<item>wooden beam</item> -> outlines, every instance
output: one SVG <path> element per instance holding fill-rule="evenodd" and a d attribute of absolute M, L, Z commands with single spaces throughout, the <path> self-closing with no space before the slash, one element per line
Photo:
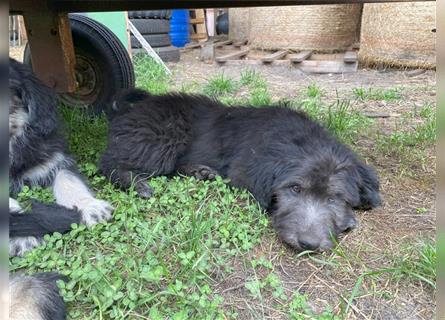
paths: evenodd
<path fill-rule="evenodd" d="M 215 48 L 218 48 L 223 47 L 223 46 L 232 44 L 234 42 L 231 40 L 224 40 L 226 41 L 222 41 L 215 43 Z"/>
<path fill-rule="evenodd" d="M 75 75 L 74 71 L 75 61 L 75 56 L 69 19 L 67 13 L 55 13 L 42 4 L 41 6 L 37 6 L 31 11 L 27 11 L 23 12 L 24 21 L 27 31 L 33 69 L 36 75 L 47 85 L 53 88 L 58 92 L 63 93 L 75 91 Z"/>
<path fill-rule="evenodd" d="M 217 57 L 214 59 L 218 62 L 226 62 L 226 61 L 242 57 L 247 55 L 249 51 L 249 49 L 244 49 L 246 50 L 243 50 L 232 53 Z"/>
<path fill-rule="evenodd" d="M 238 41 L 233 43 L 233 45 L 234 47 L 239 48 L 244 45 L 247 44 L 248 40 L 246 39 L 244 40 Z"/>
<path fill-rule="evenodd" d="M 305 60 L 307 59 L 312 55 L 312 51 L 303 51 L 296 54 L 293 54 L 289 55 L 290 61 L 294 63 L 300 63 Z"/>
<path fill-rule="evenodd" d="M 197 33 L 195 34 L 191 34 L 190 37 L 191 40 L 198 40 L 207 39 L 207 34 L 201 33 Z"/>
<path fill-rule="evenodd" d="M 275 1 L 267 0 L 252 1 L 248 0 L 228 0 L 230 1 L 218 0 L 213 1 L 205 0 L 182 1 L 168 0 L 156 0 L 152 1 L 140 0 L 131 0 L 127 1 L 121 0 L 48 0 L 49 6 L 59 12 L 85 12 L 108 11 L 122 11 L 143 10 L 166 9 L 172 9 L 207 8 L 221 8 L 262 6 L 260 7 L 271 6 L 317 5 L 336 4 L 367 3 L 407 2 L 413 2 L 413 0 L 273 0 Z M 19 12 L 23 9 L 23 3 L 28 3 L 34 0 L 14 0 L 9 2 L 10 7 L 10 11 Z M 425 0 L 428 1 L 435 1 L 433 0 Z"/>
<path fill-rule="evenodd" d="M 205 21 L 205 19 L 203 18 L 191 18 L 189 22 L 191 24 L 203 24 Z"/>
<path fill-rule="evenodd" d="M 352 63 L 357 62 L 358 58 L 357 57 L 357 52 L 353 51 L 349 51 L 345 52 L 343 61 L 346 63 Z"/>
<path fill-rule="evenodd" d="M 311 60 L 306 60 L 302 62 L 294 65 L 304 72 L 309 73 L 316 73 L 320 74 L 331 73 L 352 73 L 357 71 L 358 63 L 345 63 L 342 61 L 332 61 L 326 60 L 328 61 L 318 60 L 319 61 Z"/>
<path fill-rule="evenodd" d="M 282 50 L 275 52 L 260 59 L 264 63 L 270 63 L 283 57 L 287 55 L 287 50 Z"/>

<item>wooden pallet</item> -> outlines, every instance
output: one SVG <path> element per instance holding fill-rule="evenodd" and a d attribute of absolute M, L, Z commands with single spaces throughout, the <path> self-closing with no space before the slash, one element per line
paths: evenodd
<path fill-rule="evenodd" d="M 358 65 L 357 52 L 353 51 L 347 51 L 342 56 L 338 54 L 334 55 L 325 55 L 315 54 L 311 51 L 304 51 L 294 54 L 290 54 L 285 50 L 276 51 L 258 59 L 239 59 L 244 57 L 249 53 L 249 49 L 244 47 L 243 49 L 231 53 L 216 57 L 215 61 L 219 63 L 224 63 L 228 65 L 255 65 L 262 64 L 291 65 L 306 73 L 351 73 L 357 71 Z M 313 57 L 310 61 L 309 59 Z"/>
<path fill-rule="evenodd" d="M 191 40 L 198 40 L 199 42 L 203 42 L 208 40 L 208 37 L 206 25 L 204 9 L 192 9 L 191 11 L 190 9 L 190 14 L 194 16 L 194 17 L 190 19 L 190 24 L 196 27 L 194 28 L 192 28 L 192 33 L 190 36 Z"/>

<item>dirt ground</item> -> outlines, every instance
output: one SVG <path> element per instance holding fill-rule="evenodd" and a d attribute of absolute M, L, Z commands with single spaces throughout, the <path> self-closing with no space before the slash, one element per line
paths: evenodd
<path fill-rule="evenodd" d="M 345 307 L 360 275 L 368 271 L 390 267 L 394 258 L 404 245 L 414 243 L 425 237 L 434 237 L 435 229 L 435 163 L 434 150 L 426 150 L 429 155 L 427 168 L 420 168 L 409 176 L 401 175 L 395 170 L 400 165 L 397 159 L 393 159 L 376 152 L 374 141 L 365 138 L 360 142 L 363 155 L 378 171 L 381 181 L 383 205 L 375 210 L 359 213 L 360 226 L 341 240 L 346 258 L 337 253 L 323 254 L 323 260 L 333 262 L 324 264 L 307 257 L 297 257 L 295 253 L 284 247 L 274 236 L 270 236 L 250 254 L 254 257 L 264 256 L 274 262 L 274 271 L 279 274 L 286 291 L 291 292 L 297 290 L 308 295 L 310 304 L 316 312 L 328 306 L 334 307 L 334 311 Z M 266 79 L 273 98 L 286 98 L 295 99 L 302 95 L 308 86 L 314 83 L 324 91 L 323 101 L 334 101 L 337 97 L 353 99 L 352 89 L 360 87 L 367 88 L 402 88 L 403 99 L 391 101 L 354 101 L 354 106 L 365 112 L 387 112 L 391 117 L 375 119 L 383 132 L 394 130 L 394 123 L 405 113 L 413 111 L 428 103 L 435 106 L 436 84 L 435 71 L 426 71 L 414 76 L 409 71 L 360 69 L 354 74 L 306 74 L 292 67 L 268 65 L 249 65 L 245 67 L 258 71 Z M 393 280 L 390 275 L 365 278 L 347 314 L 347 319 L 433 319 L 435 310 L 435 292 L 418 281 L 403 279 Z M 265 319 L 281 319 L 286 318 L 273 301 L 272 295 L 265 297 L 262 303 L 248 300 L 246 290 L 243 285 L 244 281 L 251 276 L 252 270 L 235 264 L 235 271 L 230 278 L 222 279 L 215 285 L 216 291 L 224 297 L 227 309 L 236 309 L 241 319 L 251 319 L 254 311 Z M 243 66 L 221 66 L 198 61 L 199 50 L 182 51 L 180 63 L 167 63 L 173 73 L 174 85 L 178 89 L 185 84 L 200 87 L 213 75 L 223 72 L 228 76 L 238 79 Z M 10 55 L 20 59 L 21 49 L 13 49 Z M 418 214 L 417 208 L 427 208 L 426 214 Z"/>
<path fill-rule="evenodd" d="M 275 239 L 266 239 L 260 247 L 252 253 L 252 257 L 264 256 L 274 262 L 274 266 L 289 293 L 295 290 L 308 294 L 311 306 L 317 311 L 322 311 L 327 305 L 334 306 L 334 310 L 345 307 L 360 274 L 370 270 L 376 270 L 388 267 L 404 245 L 414 243 L 424 237 L 435 237 L 435 163 L 434 150 L 425 150 L 429 155 L 427 168 L 419 169 L 408 177 L 399 174 L 397 170 L 399 164 L 397 159 L 393 159 L 376 152 L 374 141 L 365 137 L 360 142 L 362 154 L 377 170 L 380 176 L 383 201 L 382 207 L 371 211 L 359 213 L 360 227 L 342 239 L 347 258 L 334 259 L 335 254 L 324 256 L 330 261 L 338 261 L 340 266 L 317 263 L 306 257 L 296 258 L 295 253 L 285 248 Z M 353 106 L 364 112 L 390 114 L 389 118 L 377 118 L 377 128 L 385 134 L 394 130 L 396 121 L 406 113 L 415 111 L 425 104 L 435 105 L 435 71 L 423 71 L 413 75 L 412 71 L 359 69 L 357 73 L 343 74 L 306 74 L 290 66 L 258 65 L 225 65 L 209 64 L 199 61 L 199 51 L 195 49 L 182 52 L 180 63 L 168 64 L 172 71 L 176 87 L 180 89 L 186 82 L 200 87 L 212 76 L 222 72 L 227 76 L 238 79 L 242 70 L 246 68 L 254 69 L 267 80 L 269 89 L 274 99 L 284 98 L 295 99 L 304 93 L 308 86 L 314 83 L 324 91 L 323 101 L 334 101 L 338 97 L 351 100 Z M 360 292 L 349 309 L 348 319 L 433 319 L 435 310 L 435 296 L 433 290 L 415 281 L 396 281 L 387 275 L 364 280 Z M 251 276 L 251 271 L 239 266 L 233 276 L 220 282 L 217 286 L 224 297 L 228 308 L 234 308 L 246 319 L 251 319 L 253 310 L 266 319 L 283 319 L 285 315 L 269 301 L 273 296 L 265 297 L 262 305 L 248 300 L 243 282 Z M 367 88 L 402 89 L 403 99 L 391 101 L 359 101 L 353 97 L 352 88 Z M 419 215 L 417 208 L 426 208 L 428 213 Z"/>

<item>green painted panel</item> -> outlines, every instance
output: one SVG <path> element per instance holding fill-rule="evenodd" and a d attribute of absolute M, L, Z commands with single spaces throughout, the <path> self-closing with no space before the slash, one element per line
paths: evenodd
<path fill-rule="evenodd" d="M 124 46 L 127 50 L 129 46 L 129 41 L 128 37 L 126 19 L 127 12 L 121 12 L 92 12 L 85 14 L 89 17 L 103 24 L 109 28 L 120 40 Z"/>

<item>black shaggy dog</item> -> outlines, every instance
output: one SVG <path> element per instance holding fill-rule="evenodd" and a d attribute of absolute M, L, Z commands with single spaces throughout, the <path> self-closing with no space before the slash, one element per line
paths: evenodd
<path fill-rule="evenodd" d="M 44 235 L 56 232 L 63 233 L 69 231 L 71 223 L 84 223 L 89 226 L 111 218 L 112 207 L 105 201 L 97 199 L 77 171 L 75 162 L 67 152 L 66 143 L 58 122 L 56 93 L 38 80 L 28 67 L 10 59 L 9 70 L 9 187 L 10 194 L 9 205 L 9 252 L 10 256 L 20 256 L 42 243 Z M 56 273 L 41 273 L 28 276 L 15 274 L 11 276 L 9 284 L 10 298 L 9 319 L 61 320 L 66 318 L 65 306 L 55 281 L 66 279 Z M 33 204 L 30 212 L 24 213 L 18 202 L 14 198 L 25 185 L 32 186 L 52 187 L 57 204 Z"/>
<path fill-rule="evenodd" d="M 122 92 L 113 103 L 114 113 L 111 117 L 108 147 L 101 160 L 101 170 L 114 182 L 127 189 L 134 181 L 136 191 L 143 197 L 150 197 L 151 191 L 145 180 L 150 176 L 167 175 L 179 172 L 202 179 L 212 179 L 216 174 L 229 179 L 232 186 L 247 188 L 261 205 L 271 214 L 273 224 L 282 240 L 298 250 L 323 250 L 333 247 L 333 237 L 356 226 L 356 219 L 352 209 L 369 209 L 380 205 L 378 177 L 373 169 L 365 164 L 346 146 L 340 143 L 325 129 L 302 113 L 283 107 L 250 108 L 246 107 L 229 107 L 203 96 L 194 96 L 179 94 L 152 96 L 140 90 Z"/>

